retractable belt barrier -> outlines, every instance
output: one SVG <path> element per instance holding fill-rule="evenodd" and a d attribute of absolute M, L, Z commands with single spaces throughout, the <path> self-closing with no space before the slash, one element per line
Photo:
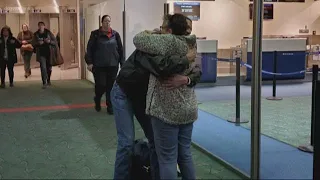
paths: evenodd
<path fill-rule="evenodd" d="M 308 69 L 303 69 L 299 71 L 284 73 L 285 72 L 280 73 L 282 72 L 271 72 L 263 70 L 262 69 L 262 73 L 272 75 L 282 76 L 291 75 L 301 74 L 307 72 L 311 72 L 312 70 L 312 68 L 306 68 Z M 236 59 L 220 58 L 214 58 L 212 57 L 211 59 L 216 61 L 223 62 L 231 62 L 229 63 L 235 62 L 238 60 Z M 241 62 L 241 66 L 244 66 L 250 69 L 252 69 L 252 66 L 242 61 Z M 306 56 L 313 55 L 320 55 L 320 52 L 310 52 L 306 53 Z"/>

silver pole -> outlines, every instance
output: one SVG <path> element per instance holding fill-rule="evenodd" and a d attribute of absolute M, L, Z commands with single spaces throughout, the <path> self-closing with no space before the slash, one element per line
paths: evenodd
<path fill-rule="evenodd" d="M 256 180 L 260 179 L 260 138 L 261 124 L 260 126 L 261 120 L 261 71 L 262 67 L 261 63 L 262 55 L 262 32 L 263 10 L 263 0 L 254 0 L 253 7 L 254 5 L 253 14 L 254 12 L 253 19 L 253 24 L 252 57 L 253 61 L 252 62 L 252 70 L 251 101 L 251 159 L 251 179 L 256 179 Z"/>

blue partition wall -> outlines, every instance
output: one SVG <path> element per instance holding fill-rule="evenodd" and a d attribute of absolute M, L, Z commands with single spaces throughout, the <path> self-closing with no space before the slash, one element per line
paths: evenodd
<path fill-rule="evenodd" d="M 299 51 L 291 52 L 287 51 L 283 51 L 281 52 L 277 52 L 277 73 L 289 73 L 301 71 L 305 70 L 306 66 L 306 52 L 304 51 Z M 262 55 L 262 70 L 270 72 L 273 72 L 274 54 L 274 52 L 263 52 Z M 299 73 L 295 74 L 285 75 L 277 76 L 278 81 L 279 80 L 300 79 L 305 79 L 305 73 Z M 271 80 L 273 79 L 273 75 L 262 73 L 262 80 Z M 251 75 L 252 69 L 251 69 L 247 67 L 246 80 L 246 81 L 250 81 L 251 79 Z M 248 51 L 247 56 L 247 64 L 252 65 L 252 53 Z"/>
<path fill-rule="evenodd" d="M 205 83 L 215 83 L 217 79 L 217 63 L 216 59 L 217 57 L 217 53 L 201 53 L 201 64 L 202 74 L 200 82 Z"/>

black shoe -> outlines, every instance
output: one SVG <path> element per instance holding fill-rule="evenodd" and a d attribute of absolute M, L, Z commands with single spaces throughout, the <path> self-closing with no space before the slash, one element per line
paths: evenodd
<path fill-rule="evenodd" d="M 10 87 L 14 87 L 14 84 L 12 83 L 10 83 Z"/>
<path fill-rule="evenodd" d="M 98 112 L 102 111 L 101 110 L 101 101 L 99 100 L 95 97 L 94 99 L 95 105 L 95 110 Z"/>
<path fill-rule="evenodd" d="M 5 84 L 1 84 L 0 87 L 1 88 L 5 88 Z"/>
<path fill-rule="evenodd" d="M 107 111 L 109 115 L 113 115 L 114 113 L 112 108 L 107 108 Z"/>
<path fill-rule="evenodd" d="M 50 81 L 48 81 L 47 85 L 50 86 L 52 85 Z"/>

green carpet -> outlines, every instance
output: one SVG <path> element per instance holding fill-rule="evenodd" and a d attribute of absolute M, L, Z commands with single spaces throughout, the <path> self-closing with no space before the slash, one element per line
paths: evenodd
<path fill-rule="evenodd" d="M 0 113 L 0 179 L 111 179 L 113 175 L 114 164 L 117 140 L 115 126 L 113 116 L 109 116 L 106 112 L 96 113 L 92 108 L 87 109 L 57 110 L 48 111 L 28 112 Z M 22 82 L 16 84 L 16 87 L 3 90 L 0 89 L 0 108 L 63 105 L 67 104 L 92 103 L 93 89 L 91 84 L 85 81 L 60 81 L 58 82 L 53 82 L 53 86 L 45 90 L 41 90 L 41 84 L 34 82 L 30 83 Z M 198 179 L 203 179 L 242 179 L 224 166 L 211 158 L 197 149 L 192 149 Z M 136 138 L 143 137 L 143 132 L 137 124 L 136 129 Z"/>
<path fill-rule="evenodd" d="M 292 145 L 297 146 L 309 143 L 310 139 L 311 113 L 311 96 L 304 97 L 287 97 L 280 101 L 271 101 L 262 99 L 261 106 L 261 132 L 266 135 Z M 231 119 L 235 117 L 235 109 L 236 111 L 235 101 L 211 101 L 199 104 L 200 109 L 213 114 L 226 120 Z M 245 127 L 250 128 L 251 117 L 251 100 L 241 100 L 241 119 L 246 119 L 250 121 L 250 122 L 241 125 Z"/>

